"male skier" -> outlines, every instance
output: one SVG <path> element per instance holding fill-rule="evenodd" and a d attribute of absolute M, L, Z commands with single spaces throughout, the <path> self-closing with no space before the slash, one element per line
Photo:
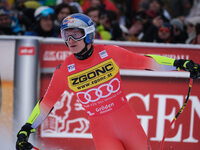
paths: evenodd
<path fill-rule="evenodd" d="M 129 105 L 123 91 L 119 71 L 119 67 L 128 66 L 135 69 L 142 70 L 185 70 L 190 72 L 192 78 L 197 78 L 200 74 L 200 66 L 192 61 L 183 59 L 177 60 L 166 57 L 151 55 L 147 55 L 145 56 L 136 54 L 119 47 L 112 45 L 94 45 L 93 42 L 95 34 L 95 27 L 93 21 L 88 16 L 78 13 L 69 16 L 64 19 L 61 25 L 61 35 L 66 45 L 74 55 L 68 56 L 62 64 L 58 66 L 54 73 L 48 88 L 42 100 L 37 103 L 28 120 L 18 133 L 17 136 L 18 137 L 16 145 L 17 150 L 31 149 L 33 146 L 28 141 L 29 134 L 34 132 L 37 127 L 43 122 L 50 112 L 63 91 L 68 87 L 74 92 L 78 100 L 82 105 L 87 113 L 93 138 L 95 144 L 96 150 L 149 150 L 151 149 L 146 135 L 136 116 L 135 112 Z M 116 54 L 123 58 L 123 61 L 118 61 Z"/>

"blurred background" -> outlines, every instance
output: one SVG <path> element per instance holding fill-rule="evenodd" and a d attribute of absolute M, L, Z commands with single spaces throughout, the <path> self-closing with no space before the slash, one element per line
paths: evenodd
<path fill-rule="evenodd" d="M 139 54 L 155 54 L 169 57 L 177 59 L 191 59 L 200 64 L 200 0 L 37 0 L 1 0 L 0 3 L 0 110 L 0 144 L 3 150 L 11 150 L 15 149 L 16 135 L 20 128 L 27 120 L 36 102 L 44 95 L 56 66 L 64 61 L 71 53 L 60 38 L 60 24 L 63 18 L 73 13 L 79 12 L 89 15 L 95 23 L 96 31 L 95 44 L 112 44 L 117 45 Z M 154 72 L 154 73 L 135 70 L 129 66 L 125 66 L 120 69 L 124 86 L 125 92 L 131 106 L 135 109 L 138 118 L 151 142 L 152 150 L 158 150 L 164 133 L 170 122 L 183 103 L 187 92 L 189 74 L 184 72 Z M 38 129 L 36 134 L 30 136 L 30 141 L 42 149 L 55 150 L 95 150 L 91 134 L 89 127 L 89 123 L 83 109 L 77 101 L 73 93 L 67 88 L 60 97 L 54 109 L 50 115 Z M 171 130 L 166 140 L 165 149 L 199 150 L 200 144 L 199 126 L 200 122 L 200 92 L 199 80 L 196 80 L 192 89 L 192 93 L 187 107 L 181 115 Z M 123 61 L 120 55 L 118 60 Z"/>

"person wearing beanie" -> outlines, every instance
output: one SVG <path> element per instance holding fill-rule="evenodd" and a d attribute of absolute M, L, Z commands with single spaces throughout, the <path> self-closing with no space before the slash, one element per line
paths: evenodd
<path fill-rule="evenodd" d="M 184 25 L 182 21 L 178 18 L 175 18 L 170 21 L 170 22 L 173 27 L 173 32 L 172 39 L 171 43 L 185 43 L 185 41 L 187 38 L 187 34 L 184 30 Z"/>
<path fill-rule="evenodd" d="M 172 25 L 176 27 L 182 31 L 184 30 L 184 26 L 182 21 L 178 18 L 175 18 L 171 20 L 170 23 Z"/>

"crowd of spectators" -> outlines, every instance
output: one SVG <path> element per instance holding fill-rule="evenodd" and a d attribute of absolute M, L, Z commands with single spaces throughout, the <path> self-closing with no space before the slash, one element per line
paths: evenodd
<path fill-rule="evenodd" d="M 88 15 L 95 23 L 96 31 L 96 35 L 95 39 L 125 41 L 136 41 L 164 43 L 177 43 L 196 44 L 200 44 L 200 0 L 15 0 L 12 5 L 6 0 L 1 0 L 0 5 L 0 35 L 23 35 L 30 36 L 53 37 L 60 38 L 60 26 L 62 19 L 71 14 L 76 13 L 83 13 Z"/>

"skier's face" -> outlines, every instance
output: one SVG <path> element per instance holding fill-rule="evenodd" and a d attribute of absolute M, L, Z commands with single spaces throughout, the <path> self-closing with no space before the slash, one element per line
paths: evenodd
<path fill-rule="evenodd" d="M 83 49 L 85 46 L 85 44 L 84 39 L 82 39 L 78 41 L 74 40 L 73 38 L 69 38 L 69 42 L 68 40 L 67 44 L 71 52 L 75 54 L 75 53 L 79 53 L 82 49 L 83 51 Z"/>
<path fill-rule="evenodd" d="M 67 44 L 71 52 L 75 54 L 80 52 L 85 48 L 86 44 L 84 40 L 84 39 L 86 36 L 85 31 L 84 29 L 76 28 L 67 28 L 69 29 L 62 30 L 61 33 L 62 37 Z M 92 44 L 87 44 L 87 49 L 90 49 L 91 45 Z"/>

